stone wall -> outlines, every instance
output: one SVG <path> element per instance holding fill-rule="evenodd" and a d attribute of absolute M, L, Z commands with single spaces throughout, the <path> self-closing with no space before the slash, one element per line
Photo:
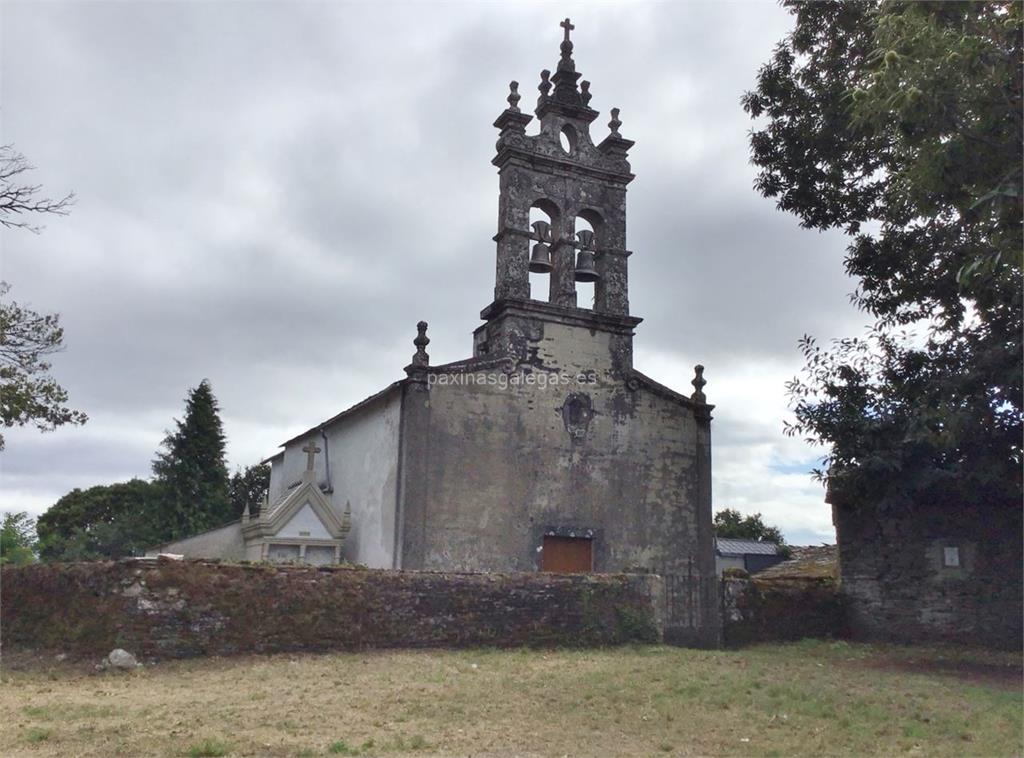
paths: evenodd
<path fill-rule="evenodd" d="M 849 635 L 845 604 L 834 579 L 826 577 L 784 578 L 765 580 L 747 577 L 745 572 L 734 573 L 727 570 L 721 581 L 723 604 L 723 630 L 724 644 L 731 647 L 760 642 L 789 641 L 807 638 L 841 638 Z"/>
<path fill-rule="evenodd" d="M 220 565 L 201 562 L 160 560 L 26 566 L 2 569 L 2 649 L 57 650 L 79 656 L 101 656 L 119 646 L 147 659 L 262 652 L 347 650 L 369 648 L 412 647 L 601 645 L 661 639 L 661 578 L 650 575 L 465 574 L 255 565 Z"/>
<path fill-rule="evenodd" d="M 842 588 L 849 605 L 851 626 L 855 637 L 906 642 L 954 642 L 1018 650 L 1022 643 L 1022 529 L 1020 505 L 999 507 L 980 503 L 949 505 L 931 503 L 916 510 L 904 507 L 834 505 L 833 516 L 837 531 Z M 957 548 L 959 566 L 945 566 L 944 548 Z"/>

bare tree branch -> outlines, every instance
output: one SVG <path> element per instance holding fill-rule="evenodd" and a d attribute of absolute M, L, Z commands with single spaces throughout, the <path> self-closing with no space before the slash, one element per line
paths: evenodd
<path fill-rule="evenodd" d="M 42 230 L 42 226 L 34 225 L 29 217 L 40 214 L 68 215 L 75 200 L 74 192 L 56 200 L 48 197 L 36 197 L 42 189 L 41 185 L 20 183 L 25 179 L 22 175 L 36 168 L 27 161 L 24 155 L 14 149 L 12 145 L 0 145 L 0 226 L 11 229 L 19 228 L 38 233 Z"/>
<path fill-rule="evenodd" d="M 88 420 L 86 414 L 67 407 L 68 392 L 49 374 L 51 366 L 46 357 L 63 349 L 63 331 L 57 314 L 39 314 L 8 299 L 9 284 L 0 281 L 0 428 L 31 425 L 42 431 L 50 431 L 66 424 L 82 424 Z M 34 168 L 22 154 L 9 145 L 0 145 L 0 228 L 23 229 L 39 234 L 43 227 L 32 224 L 32 219 L 38 214 L 68 215 L 75 199 L 73 192 L 58 200 L 39 196 L 41 185 L 24 183 L 24 175 Z M 4 438 L 0 433 L 0 450 L 4 450 Z"/>

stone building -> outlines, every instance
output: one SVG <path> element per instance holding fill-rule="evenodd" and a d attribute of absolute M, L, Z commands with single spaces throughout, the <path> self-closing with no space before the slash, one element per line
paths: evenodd
<path fill-rule="evenodd" d="M 627 154 L 634 143 L 620 133 L 619 109 L 612 109 L 608 133 L 596 143 L 590 129 L 599 112 L 591 108 L 590 82 L 580 80 L 573 58 L 572 26 L 566 18 L 556 72 L 542 71 L 534 116 L 521 110 L 517 82 L 511 82 L 508 106 L 493 124 L 499 131 L 494 159 L 499 181 L 494 297 L 473 334 L 471 357 L 446 365 L 429 365 L 427 323 L 419 323 L 415 353 L 402 378 L 362 402 L 288 440 L 271 460 L 270 512 L 312 475 L 337 516 L 348 506 L 351 528 L 340 552 L 345 559 L 372 567 L 495 572 L 534 571 L 654 572 L 664 575 L 669 610 L 680 641 L 716 643 L 720 627 L 715 578 L 711 496 L 711 406 L 705 401 L 703 368 L 697 365 L 692 394 L 684 395 L 651 379 L 633 367 L 633 334 L 641 319 L 629 312 L 625 190 L 633 179 Z M 303 474 L 313 445 L 322 448 L 312 473 Z M 526 133 L 535 116 L 540 129 Z"/>
<path fill-rule="evenodd" d="M 832 488 L 829 493 L 837 536 L 841 588 L 848 606 L 850 629 L 856 637 L 912 643 L 949 642 L 1020 650 L 1022 643 L 1022 614 L 1024 610 L 1024 556 L 1021 545 L 1022 515 L 1019 503 L 975 501 L 966 503 L 960 498 L 943 498 L 940 493 L 926 502 L 865 502 Z"/>

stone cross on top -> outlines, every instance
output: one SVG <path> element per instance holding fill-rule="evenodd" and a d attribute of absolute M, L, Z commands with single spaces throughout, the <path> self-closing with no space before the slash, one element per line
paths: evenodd
<path fill-rule="evenodd" d="M 322 450 L 312 442 L 302 448 L 302 451 L 307 453 L 307 461 L 306 472 L 312 473 L 314 470 L 315 455 Z"/>
<path fill-rule="evenodd" d="M 564 30 L 564 41 L 570 41 L 570 32 L 575 29 L 575 26 L 571 23 L 568 17 L 559 24 Z"/>

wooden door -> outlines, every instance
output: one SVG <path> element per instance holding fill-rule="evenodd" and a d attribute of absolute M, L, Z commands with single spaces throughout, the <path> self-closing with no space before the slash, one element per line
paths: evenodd
<path fill-rule="evenodd" d="M 592 571 L 592 540 L 584 538 L 545 536 L 543 540 L 542 561 L 542 571 L 561 573 L 586 573 Z"/>

